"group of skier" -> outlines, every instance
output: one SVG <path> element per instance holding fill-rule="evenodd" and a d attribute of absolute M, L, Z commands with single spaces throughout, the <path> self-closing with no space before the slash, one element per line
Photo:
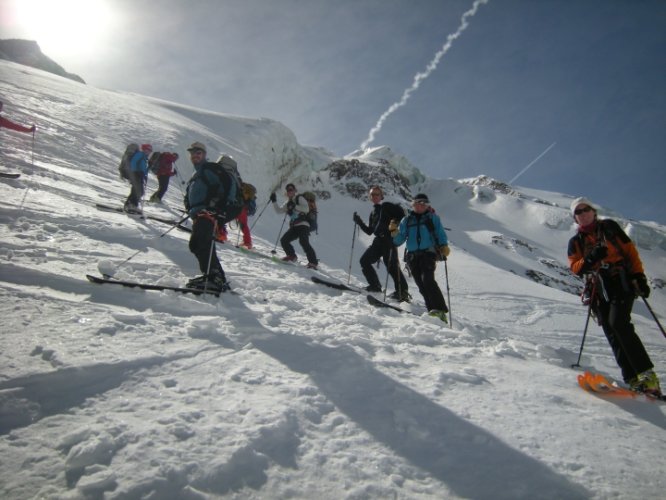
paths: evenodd
<path fill-rule="evenodd" d="M 614 220 L 598 220 L 596 206 L 583 197 L 572 202 L 571 211 L 579 230 L 568 244 L 568 259 L 573 273 L 586 279 L 586 303 L 601 325 L 626 382 L 632 389 L 661 396 L 660 385 L 652 363 L 631 321 L 632 306 L 636 296 L 649 297 L 650 290 L 636 246 Z M 398 248 L 405 243 L 405 264 L 423 298 L 429 314 L 446 322 L 449 309 L 435 277 L 438 262 L 446 260 L 450 252 L 447 235 L 440 218 L 431 206 L 427 195 L 420 193 L 415 196 L 407 213 L 398 205 L 384 200 L 384 192 L 380 186 L 372 186 L 368 193 L 372 208 L 367 223 L 354 211 L 352 222 L 365 233 L 374 237 L 360 259 L 361 270 L 368 283 L 365 289 L 369 292 L 381 292 L 382 286 L 374 267 L 381 258 L 394 285 L 394 292 L 389 296 L 399 302 L 411 301 L 406 278 L 400 268 Z M 194 142 L 188 150 L 195 171 L 187 186 L 186 206 L 193 223 L 189 248 L 197 258 L 202 275 L 189 281 L 186 286 L 224 291 L 229 289 L 229 284 L 215 250 L 214 242 L 229 220 L 216 214 L 207 201 L 209 191 L 223 189 L 218 178 L 207 169 L 206 148 L 201 142 Z M 274 192 L 269 199 L 276 211 L 289 218 L 289 227 L 280 240 L 285 255 L 282 260 L 292 262 L 298 260 L 292 242 L 298 240 L 306 255 L 308 268 L 317 269 L 318 259 L 308 237 L 315 224 L 308 216 L 312 209 L 306 197 L 299 194 L 295 185 L 290 183 L 286 185 L 286 201 L 280 205 Z"/>

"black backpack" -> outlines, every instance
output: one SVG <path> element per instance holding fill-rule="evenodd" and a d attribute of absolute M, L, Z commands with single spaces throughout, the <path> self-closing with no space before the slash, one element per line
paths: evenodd
<path fill-rule="evenodd" d="M 236 161 L 231 157 L 227 155 L 222 155 L 216 163 L 208 162 L 204 164 L 203 168 L 213 171 L 218 177 L 224 194 L 220 197 L 218 191 L 218 185 L 214 186 L 209 185 L 208 196 L 206 200 L 206 205 L 212 208 L 225 223 L 234 220 L 240 213 L 243 207 L 244 203 L 242 184 L 242 180 L 239 174 Z M 206 177 L 202 175 L 202 180 L 205 182 Z"/>
<path fill-rule="evenodd" d="M 160 166 L 160 158 L 162 153 L 160 152 L 153 152 L 150 157 L 148 161 L 148 165 L 149 169 L 153 174 L 157 174 L 158 171 Z"/>
<path fill-rule="evenodd" d="M 135 153 L 139 150 L 139 145 L 136 143 L 130 143 L 126 148 L 125 152 L 124 152 L 119 165 L 118 168 L 120 178 L 128 180 L 130 179 L 129 172 L 130 174 L 130 163 L 131 159 Z"/>

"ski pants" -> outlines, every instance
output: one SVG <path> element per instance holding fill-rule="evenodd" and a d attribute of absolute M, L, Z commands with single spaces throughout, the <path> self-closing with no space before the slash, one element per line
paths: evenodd
<path fill-rule="evenodd" d="M 611 299 L 609 303 L 601 299 L 598 304 L 595 311 L 615 357 L 617 363 L 621 370 L 624 381 L 628 383 L 639 374 L 645 371 L 653 369 L 653 364 L 640 339 L 636 333 L 631 318 L 631 312 L 633 305 L 634 297 L 627 295 Z"/>
<path fill-rule="evenodd" d="M 189 249 L 197 258 L 200 270 L 205 275 L 219 273 L 224 277 L 224 272 L 221 264 L 217 256 L 214 240 L 214 235 L 217 229 L 217 222 L 213 217 L 198 214 L 193 222 L 192 231 L 189 243 Z"/>
<path fill-rule="evenodd" d="M 170 181 L 171 176 L 167 175 L 159 175 L 158 178 L 158 189 L 151 198 L 152 199 L 155 197 L 161 200 L 166 193 L 168 189 Z"/>
<path fill-rule="evenodd" d="M 244 205 L 241 211 L 236 220 L 239 225 L 243 235 L 243 245 L 249 248 L 253 247 L 252 246 L 252 239 L 249 225 L 248 224 L 248 209 L 247 205 Z"/>
<path fill-rule="evenodd" d="M 130 204 L 136 207 L 138 207 L 144 195 L 144 188 L 146 179 L 142 172 L 134 171 L 130 171 L 129 175 L 129 179 L 131 186 L 131 190 L 129 195 L 126 201 L 126 205 Z"/>
<path fill-rule="evenodd" d="M 373 267 L 381 258 L 392 278 L 396 292 L 408 292 L 408 285 L 404 276 L 400 269 L 397 248 L 393 244 L 390 238 L 375 237 L 372 243 L 363 254 L 360 259 L 360 263 L 362 271 L 369 285 L 375 288 L 382 288 L 377 273 Z"/>
<path fill-rule="evenodd" d="M 295 256 L 296 254 L 295 250 L 291 242 L 298 239 L 301 246 L 305 253 L 309 263 L 317 265 L 318 261 L 315 252 L 309 242 L 309 237 L 310 229 L 308 225 L 296 225 L 290 227 L 285 233 L 280 240 L 280 242 L 284 251 L 287 256 Z"/>
<path fill-rule="evenodd" d="M 423 251 L 418 252 L 409 252 L 407 255 L 407 263 L 419 290 L 424 299 L 426 307 L 428 311 L 437 310 L 448 312 L 448 308 L 440 288 L 435 278 L 436 260 L 436 256 L 433 252 Z"/>

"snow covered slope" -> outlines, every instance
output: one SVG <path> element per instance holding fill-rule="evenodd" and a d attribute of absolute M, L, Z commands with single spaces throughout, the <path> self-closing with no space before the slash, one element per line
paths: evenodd
<path fill-rule="evenodd" d="M 22 172 L 18 180 L 0 180 L 0 495 L 4 498 L 403 498 L 659 498 L 664 490 L 666 411 L 662 403 L 598 398 L 579 390 L 571 365 L 578 357 L 586 311 L 573 291 L 579 284 L 566 273 L 566 242 L 574 231 L 568 207 L 573 196 L 501 185 L 481 176 L 460 181 L 427 179 L 405 159 L 385 148 L 340 159 L 317 148 L 300 146 L 292 133 L 278 122 L 221 115 L 144 97 L 93 88 L 0 60 L 0 91 L 6 118 L 38 126 L 34 149 L 30 135 L 1 130 L 0 161 L 3 170 Z M 237 159 L 244 178 L 259 187 L 259 211 L 265 207 L 268 193 L 290 181 L 319 193 L 320 233 L 311 239 L 323 264 L 320 274 L 241 252 L 229 243 L 217 248 L 237 295 L 202 297 L 91 284 L 84 276 L 112 266 L 119 277 L 179 285 L 198 271 L 187 245 L 188 234 L 156 221 L 96 210 L 94 203 L 121 204 L 129 188 L 117 178 L 116 165 L 127 141 L 138 141 L 181 153 L 180 177 L 190 176 L 184 148 L 194 140 L 204 140 L 211 154 L 227 151 Z M 352 284 L 363 285 L 358 260 L 369 239 L 362 235 L 352 248 L 352 212 L 368 215 L 371 207 L 363 193 L 371 182 L 382 182 L 392 200 L 426 191 L 448 228 L 453 250 L 446 269 L 437 269 L 444 290 L 448 271 L 453 329 L 422 314 L 422 301 L 410 278 L 415 316 L 371 307 L 362 295 L 335 291 L 310 282 L 313 273 L 347 281 L 350 260 Z M 654 289 L 650 302 L 659 315 L 664 313 L 665 228 L 654 223 L 626 221 L 614 214 L 637 241 Z M 634 320 L 662 379 L 666 379 L 666 343 L 643 304 L 636 304 Z M 615 378 L 619 374 L 600 328 L 590 324 L 581 364 Z M 267 256 L 274 249 L 283 219 L 268 206 L 253 228 L 257 248 Z M 145 213 L 170 220 L 181 216 L 181 184 L 175 177 L 163 206 L 148 205 Z"/>

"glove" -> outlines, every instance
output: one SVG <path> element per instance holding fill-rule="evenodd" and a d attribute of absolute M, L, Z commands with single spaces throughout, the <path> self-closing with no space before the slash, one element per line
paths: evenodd
<path fill-rule="evenodd" d="M 273 192 L 270 194 L 270 198 L 269 198 L 272 203 L 275 203 L 277 200 L 275 192 Z"/>
<path fill-rule="evenodd" d="M 399 223 L 396 219 L 392 219 L 391 220 L 388 227 L 389 231 L 390 232 L 392 237 L 395 237 L 398 233 L 399 226 L 398 228 Z"/>
<path fill-rule="evenodd" d="M 353 216 L 353 220 L 355 224 L 363 226 L 363 221 L 361 217 L 355 212 L 354 212 Z"/>
<path fill-rule="evenodd" d="M 33 134 L 36 130 L 36 125 L 33 124 L 30 130 L 30 132 L 33 132 Z"/>
<path fill-rule="evenodd" d="M 441 255 L 445 258 L 449 256 L 450 252 L 450 249 L 448 245 L 443 245 L 439 247 L 439 251 Z"/>
<path fill-rule="evenodd" d="M 650 288 L 645 275 L 641 273 L 638 273 L 632 276 L 632 281 L 638 295 L 647 298 L 649 297 L 651 289 Z"/>
<path fill-rule="evenodd" d="M 586 263 L 591 266 L 604 259 L 608 255 L 608 251 L 607 247 L 602 245 L 597 245 L 599 246 L 594 247 L 592 251 L 585 258 Z"/>

